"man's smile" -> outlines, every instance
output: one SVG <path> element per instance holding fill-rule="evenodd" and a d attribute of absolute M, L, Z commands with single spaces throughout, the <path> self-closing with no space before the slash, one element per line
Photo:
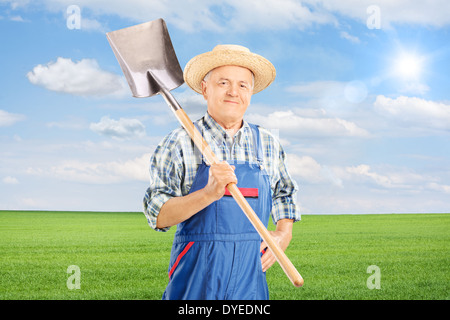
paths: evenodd
<path fill-rule="evenodd" d="M 224 100 L 225 103 L 239 104 L 239 102 L 231 100 Z"/>

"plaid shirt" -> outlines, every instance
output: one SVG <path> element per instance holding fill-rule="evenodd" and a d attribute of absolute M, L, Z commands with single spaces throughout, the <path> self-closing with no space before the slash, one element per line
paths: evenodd
<path fill-rule="evenodd" d="M 144 197 L 144 213 L 150 226 L 157 231 L 168 231 L 169 227 L 161 229 L 156 227 L 157 217 L 161 208 L 166 201 L 173 197 L 187 195 L 194 180 L 198 167 L 202 162 L 202 156 L 185 130 L 180 127 L 169 134 L 160 142 L 150 160 L 150 185 Z M 259 127 L 260 136 L 263 147 L 263 165 L 270 178 L 273 204 L 271 214 L 274 223 L 281 219 L 287 218 L 296 221 L 300 220 L 300 214 L 295 197 L 298 187 L 287 171 L 285 161 L 285 154 L 280 144 L 268 130 Z M 219 160 L 256 161 L 256 153 L 253 143 L 252 131 L 246 120 L 234 137 L 230 137 L 226 132 L 207 112 L 204 117 L 195 122 L 203 136 Z"/>

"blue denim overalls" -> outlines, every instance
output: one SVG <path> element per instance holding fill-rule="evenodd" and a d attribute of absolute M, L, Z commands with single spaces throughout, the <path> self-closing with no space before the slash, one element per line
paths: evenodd
<path fill-rule="evenodd" d="M 265 274 L 262 270 L 260 248 L 261 238 L 234 199 L 226 193 L 220 200 L 216 201 L 177 226 L 171 253 L 169 268 L 169 282 L 163 295 L 163 299 L 179 300 L 186 299 L 205 300 L 209 299 L 228 300 L 243 300 L 270 299 Z M 251 129 L 257 161 L 247 162 L 240 161 L 229 162 L 230 165 L 234 165 L 239 187 L 253 209 L 265 226 L 267 226 L 272 204 L 270 184 L 269 177 L 262 165 L 263 156 L 258 127 L 249 123 Z M 189 193 L 202 189 L 208 182 L 209 167 L 202 160 Z"/>

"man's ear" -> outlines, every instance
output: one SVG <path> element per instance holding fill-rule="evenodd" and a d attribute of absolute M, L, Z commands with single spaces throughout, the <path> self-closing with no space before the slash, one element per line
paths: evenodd
<path fill-rule="evenodd" d="M 206 91 L 207 87 L 207 84 L 204 80 L 201 82 L 202 94 L 205 100 L 207 100 L 207 91 L 206 93 L 207 89 Z"/>

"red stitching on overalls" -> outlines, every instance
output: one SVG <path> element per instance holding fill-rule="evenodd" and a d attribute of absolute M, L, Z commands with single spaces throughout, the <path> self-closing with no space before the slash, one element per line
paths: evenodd
<path fill-rule="evenodd" d="M 195 242 L 189 242 L 182 252 L 178 255 L 176 260 L 169 273 L 169 278 L 170 280 L 171 276 L 175 270 L 178 264 L 181 259 L 188 251 L 194 243 Z"/>

